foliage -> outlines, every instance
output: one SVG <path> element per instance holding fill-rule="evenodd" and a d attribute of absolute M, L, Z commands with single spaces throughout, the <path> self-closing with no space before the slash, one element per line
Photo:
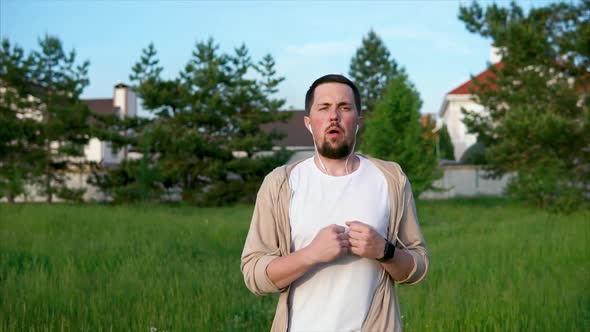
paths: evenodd
<path fill-rule="evenodd" d="M 438 159 L 435 153 L 435 138 L 431 135 L 432 125 L 423 127 L 420 121 L 420 109 L 422 102 L 417 91 L 404 74 L 391 79 L 382 99 L 377 105 L 373 115 L 364 123 L 365 129 L 361 150 L 366 153 L 375 157 L 399 163 L 411 182 L 415 197 L 419 196 L 424 190 L 433 189 L 432 185 L 433 181 L 441 177 L 441 173 L 438 169 Z"/>
<path fill-rule="evenodd" d="M 454 151 L 454 147 L 446 125 L 443 125 L 441 129 L 439 130 L 438 135 L 438 140 L 439 158 L 449 160 L 455 160 Z"/>
<path fill-rule="evenodd" d="M 125 203 L 157 201 L 159 200 L 164 191 L 156 182 L 159 177 L 160 170 L 155 165 L 149 164 L 150 154 L 145 150 L 141 160 L 123 160 L 117 167 L 107 168 L 103 167 L 95 169 L 88 182 L 98 188 L 115 203 Z"/>
<path fill-rule="evenodd" d="M 273 58 L 269 54 L 255 64 L 252 60 L 245 45 L 236 48 L 233 54 L 219 53 L 219 46 L 211 39 L 205 42 L 197 42 L 189 62 L 176 78 L 166 80 L 161 77 L 162 68 L 159 64 L 155 47 L 151 44 L 144 50 L 140 59 L 133 68 L 130 78 L 135 85 L 135 89 L 144 102 L 144 107 L 157 117 L 141 134 L 139 140 L 149 141 L 150 153 L 156 157 L 149 159 L 160 172 L 160 177 L 152 179 L 167 189 L 180 187 L 183 201 L 199 204 L 220 204 L 240 200 L 241 182 L 249 183 L 246 172 L 250 167 L 231 168 L 232 163 L 236 163 L 235 153 L 246 154 L 240 164 L 258 164 L 253 155 L 262 151 L 271 150 L 274 140 L 282 137 L 277 132 L 267 133 L 260 128 L 262 124 L 286 119 L 290 113 L 278 111 L 285 101 L 272 97 L 283 78 L 277 77 Z"/>
<path fill-rule="evenodd" d="M 490 67 L 494 75 L 484 82 L 479 82 L 472 92 L 488 112 L 479 114 L 463 110 L 467 127 L 486 147 L 487 168 L 497 177 L 513 171 L 517 174 L 509 188 L 512 193 L 542 206 L 558 209 L 573 208 L 576 204 L 565 203 L 576 197 L 575 201 L 587 203 L 590 199 L 590 113 L 589 103 L 590 75 L 590 0 L 577 3 L 558 3 L 532 9 L 527 13 L 514 2 L 507 9 L 492 3 L 484 9 L 477 3 L 461 8 L 459 17 L 465 24 L 469 31 L 493 40 L 494 45 L 502 51 L 502 64 Z"/>
<path fill-rule="evenodd" d="M 351 60 L 349 73 L 352 79 L 358 87 L 361 97 L 363 114 L 369 116 L 372 112 L 376 105 L 382 97 L 389 82 L 389 80 L 404 72 L 393 58 L 380 37 L 371 29 L 365 38 L 363 37 L 361 46 L 357 50 Z"/>
<path fill-rule="evenodd" d="M 469 147 L 462 155 L 460 160 L 461 164 L 472 165 L 487 165 L 485 155 L 486 148 L 483 143 L 479 141 Z"/>
<path fill-rule="evenodd" d="M 15 197 L 25 192 L 25 182 L 34 175 L 34 161 L 40 155 L 32 153 L 35 147 L 30 143 L 35 137 L 37 124 L 35 120 L 27 115 L 30 102 L 27 95 L 27 79 L 30 72 L 32 60 L 31 56 L 26 56 L 21 48 L 15 45 L 11 45 L 8 39 L 2 39 L 0 54 L 0 129 L 0 178 L 0 197 L 5 196 L 9 202 L 13 202 Z"/>
<path fill-rule="evenodd" d="M 77 63 L 75 51 L 66 52 L 58 38 L 47 35 L 39 40 L 39 49 L 34 51 L 24 60 L 22 50 L 16 47 L 10 51 L 9 41 L 4 40 L 2 50 L 3 67 L 1 80 L 5 90 L 2 104 L 4 118 L 12 128 L 7 135 L 13 135 L 2 145 L 8 148 L 3 169 L 12 169 L 12 173 L 1 172 L 18 181 L 12 184 L 11 196 L 22 192 L 23 180 L 28 180 L 38 185 L 41 193 L 46 196 L 47 202 L 51 203 L 55 195 L 68 200 L 79 200 L 84 191 L 69 189 L 66 184 L 68 172 L 82 172 L 85 164 L 83 147 L 90 139 L 88 121 L 90 111 L 85 103 L 80 100 L 80 95 L 89 82 L 87 77 L 89 62 Z M 14 163 L 22 163 L 24 166 L 19 174 L 15 172 Z"/>
<path fill-rule="evenodd" d="M 239 176 L 241 180 L 239 183 L 240 187 L 232 191 L 231 195 L 235 195 L 234 201 L 245 203 L 254 203 L 256 199 L 256 195 L 261 184 L 265 176 L 278 166 L 286 164 L 293 153 L 283 148 L 278 150 L 251 158 L 237 158 L 228 163 L 228 171 Z"/>
<path fill-rule="evenodd" d="M 514 198 L 523 200 L 539 207 L 548 209 L 554 212 L 563 213 L 569 213 L 580 208 L 588 207 L 588 202 L 584 202 L 584 194 L 579 186 L 572 186 L 568 181 L 576 176 L 571 174 L 572 170 L 565 170 L 561 162 L 557 160 L 546 161 L 542 164 L 525 171 L 520 171 L 514 179 L 509 184 L 507 191 Z"/>

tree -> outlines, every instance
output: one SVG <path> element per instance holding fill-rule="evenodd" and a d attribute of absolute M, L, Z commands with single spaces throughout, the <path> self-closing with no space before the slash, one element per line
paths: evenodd
<path fill-rule="evenodd" d="M 58 38 L 47 35 L 38 41 L 40 50 L 32 52 L 32 65 L 29 94 L 33 97 L 32 110 L 33 116 L 39 119 L 39 135 L 36 143 L 43 153 L 36 166 L 38 172 L 43 178 L 36 181 L 41 189 L 41 193 L 45 195 L 48 203 L 52 202 L 54 195 L 65 199 L 80 200 L 84 190 L 76 190 L 69 188 L 66 183 L 68 172 L 77 172 L 82 171 L 85 164 L 84 155 L 84 146 L 90 140 L 88 120 L 90 116 L 90 111 L 87 105 L 80 100 L 80 96 L 84 89 L 90 83 L 87 76 L 89 64 L 88 60 L 77 65 L 75 51 L 65 52 L 61 42 Z"/>
<path fill-rule="evenodd" d="M 13 137 L 6 137 L 3 146 L 6 150 L 2 163 L 2 173 L 9 175 L 9 196 L 20 193 L 26 180 L 39 186 L 41 194 L 46 196 L 47 202 L 51 203 L 55 195 L 65 199 L 80 200 L 84 191 L 68 188 L 66 184 L 68 172 L 81 171 L 85 163 L 83 149 L 89 138 L 88 120 L 90 113 L 88 106 L 79 99 L 83 90 L 88 84 L 87 72 L 89 64 L 87 61 L 77 65 L 75 51 L 65 52 L 59 39 L 47 35 L 39 41 L 39 50 L 32 52 L 24 61 L 21 48 L 14 48 L 11 53 L 8 40 L 3 41 L 2 56 L 2 107 L 3 119 L 11 129 L 4 134 Z M 14 168 L 15 163 L 21 163 L 22 167 Z"/>
<path fill-rule="evenodd" d="M 115 151 L 124 148 L 141 152 L 142 156 L 140 160 L 129 159 L 125 158 L 115 167 L 93 162 L 89 163 L 88 168 L 90 172 L 87 180 L 88 184 L 96 187 L 115 203 L 123 203 L 154 200 L 158 198 L 163 189 L 156 185 L 159 178 L 159 171 L 152 162 L 153 156 L 150 147 L 150 143 L 140 134 L 153 122 L 149 119 L 137 117 L 129 117 L 119 118 L 117 114 L 105 115 L 92 114 L 91 136 L 110 143 L 111 148 Z"/>
<path fill-rule="evenodd" d="M 493 4 L 484 9 L 476 3 L 460 8 L 459 18 L 463 21 L 469 31 L 491 39 L 502 55 L 502 64 L 490 68 L 495 76 L 484 82 L 478 82 L 473 92 L 477 101 L 483 105 L 487 112 L 478 114 L 464 110 L 466 127 L 486 146 L 485 156 L 492 176 L 500 176 L 510 172 L 516 173 L 509 187 L 510 193 L 540 206 L 564 210 L 587 203 L 590 197 L 590 115 L 589 102 L 590 74 L 590 0 L 575 4 L 565 3 L 549 4 L 543 7 L 533 8 L 527 13 L 514 2 L 506 9 Z"/>
<path fill-rule="evenodd" d="M 32 153 L 30 144 L 31 138 L 35 137 L 36 121 L 27 114 L 30 104 L 29 96 L 26 94 L 28 85 L 27 81 L 31 65 L 31 56 L 26 57 L 22 49 L 16 45 L 12 46 L 8 39 L 3 39 L 1 43 L 0 56 L 0 129 L 0 178 L 0 197 L 5 196 L 9 202 L 14 202 L 15 197 L 25 192 L 25 184 L 33 175 L 33 165 L 37 155 Z"/>
<path fill-rule="evenodd" d="M 359 90 L 362 102 L 362 111 L 369 115 L 374 109 L 377 102 L 381 99 L 388 84 L 389 80 L 404 72 L 393 58 L 380 37 L 371 29 L 367 35 L 362 40 L 362 44 L 357 50 L 351 61 L 349 73 Z"/>
<path fill-rule="evenodd" d="M 254 160 L 256 153 L 272 149 L 272 140 L 281 137 L 276 133 L 265 133 L 260 129 L 261 124 L 287 119 L 288 113 L 278 111 L 285 101 L 271 98 L 282 78 L 276 76 L 274 61 L 269 54 L 257 64 L 253 63 L 244 44 L 235 49 L 233 54 L 219 53 L 219 46 L 210 38 L 207 42 L 198 42 L 188 63 L 175 79 L 167 80 L 161 78 L 162 68 L 158 66 L 157 52 L 151 43 L 144 51 L 140 60 L 133 68 L 131 79 L 146 108 L 158 117 L 142 134 L 142 139 L 150 141 L 151 153 L 158 156 L 152 162 L 157 163 L 160 171 L 160 183 L 166 188 L 182 188 L 183 200 L 199 204 L 215 203 L 222 204 L 237 200 L 240 192 L 235 190 L 233 196 L 228 196 L 225 188 L 244 188 L 239 184 L 249 179 L 244 172 L 252 172 L 248 167 L 232 167 L 236 162 L 235 154 L 243 153 L 246 159 L 238 161 L 242 166 L 246 160 L 258 165 Z"/>
<path fill-rule="evenodd" d="M 366 153 L 375 157 L 399 163 L 411 182 L 414 195 L 418 197 L 424 190 L 433 189 L 432 183 L 443 175 L 438 170 L 438 159 L 435 153 L 435 138 L 431 134 L 432 126 L 422 126 L 419 112 L 422 102 L 417 91 L 404 75 L 399 75 L 390 80 L 382 100 L 376 105 L 373 115 L 364 123 L 365 130 L 361 150 Z"/>
<path fill-rule="evenodd" d="M 486 165 L 487 163 L 485 156 L 486 147 L 482 142 L 478 141 L 469 147 L 463 154 L 460 159 L 460 164 L 475 165 Z"/>
<path fill-rule="evenodd" d="M 455 160 L 454 151 L 454 147 L 446 125 L 443 125 L 441 129 L 439 130 L 438 135 L 438 141 L 439 159 Z"/>

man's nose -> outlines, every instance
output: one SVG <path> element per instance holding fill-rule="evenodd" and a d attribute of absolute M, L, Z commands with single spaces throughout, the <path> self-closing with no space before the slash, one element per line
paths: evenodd
<path fill-rule="evenodd" d="M 340 117 L 340 110 L 336 107 L 329 109 L 329 114 L 330 120 L 338 120 Z"/>

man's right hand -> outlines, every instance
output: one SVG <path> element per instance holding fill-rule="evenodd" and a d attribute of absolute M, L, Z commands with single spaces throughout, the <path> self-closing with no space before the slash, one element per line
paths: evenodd
<path fill-rule="evenodd" d="M 321 229 L 309 245 L 305 249 L 306 252 L 312 264 L 331 262 L 343 254 L 349 252 L 350 244 L 344 227 L 338 225 L 332 224 Z"/>

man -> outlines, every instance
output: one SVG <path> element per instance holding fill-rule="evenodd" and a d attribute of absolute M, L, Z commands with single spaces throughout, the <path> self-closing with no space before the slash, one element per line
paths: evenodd
<path fill-rule="evenodd" d="M 413 284 L 423 279 L 427 271 L 429 258 L 418 223 L 410 183 L 397 164 L 354 154 L 357 133 L 362 119 L 360 115 L 360 95 L 355 85 L 342 75 L 326 75 L 316 80 L 307 91 L 305 105 L 308 115 L 304 119 L 305 125 L 313 137 L 316 152 L 312 158 L 277 168 L 266 177 L 260 189 L 241 260 L 241 267 L 247 287 L 254 293 L 260 295 L 276 292 L 280 294 L 271 331 L 400 331 L 402 327 L 394 282 Z"/>

